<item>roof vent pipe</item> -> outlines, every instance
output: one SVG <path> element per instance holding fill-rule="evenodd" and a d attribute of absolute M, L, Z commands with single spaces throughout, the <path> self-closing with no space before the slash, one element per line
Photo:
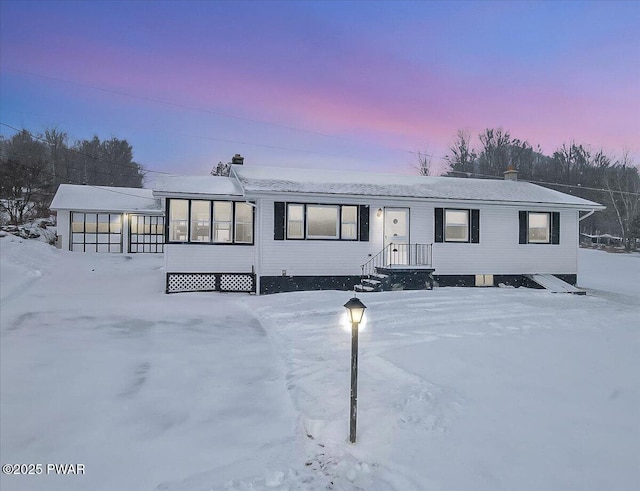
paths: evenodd
<path fill-rule="evenodd" d="M 512 166 L 514 165 L 509 165 L 504 173 L 504 179 L 507 180 L 513 181 L 517 181 L 517 177 L 518 171 Z"/>
<path fill-rule="evenodd" d="M 244 159 L 245 158 L 240 155 L 242 154 L 236 154 L 232 157 L 231 164 L 238 165 L 243 165 Z"/>

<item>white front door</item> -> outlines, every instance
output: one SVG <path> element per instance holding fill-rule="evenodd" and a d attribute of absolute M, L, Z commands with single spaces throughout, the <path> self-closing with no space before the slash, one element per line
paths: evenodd
<path fill-rule="evenodd" d="M 394 264 L 402 265 L 408 263 L 409 226 L 410 218 L 410 208 L 385 208 L 384 213 L 384 245 L 395 244 L 390 247 L 387 257 L 387 264 L 393 265 Z"/>

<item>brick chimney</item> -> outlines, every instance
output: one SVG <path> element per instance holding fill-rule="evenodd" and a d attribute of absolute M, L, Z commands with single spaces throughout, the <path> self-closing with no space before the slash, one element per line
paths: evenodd
<path fill-rule="evenodd" d="M 245 158 L 240 155 L 242 154 L 236 154 L 232 157 L 231 164 L 238 165 L 243 165 L 244 159 Z"/>
<path fill-rule="evenodd" d="M 504 173 L 504 179 L 507 180 L 513 181 L 517 181 L 517 177 L 518 171 L 512 166 L 514 165 L 509 165 Z"/>

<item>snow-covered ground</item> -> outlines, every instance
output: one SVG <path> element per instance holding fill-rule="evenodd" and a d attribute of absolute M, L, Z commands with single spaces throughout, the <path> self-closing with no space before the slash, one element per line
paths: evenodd
<path fill-rule="evenodd" d="M 0 458 L 3 464 L 84 464 L 85 475 L 2 475 L 0 485 L 3 490 L 259 490 L 263 489 L 408 490 L 634 490 L 640 488 L 640 256 L 580 250 L 580 284 L 590 290 L 587 296 L 554 294 L 539 290 L 442 288 L 431 291 L 373 293 L 360 296 L 368 307 L 366 325 L 360 336 L 358 444 L 348 444 L 350 335 L 342 326 L 348 292 L 304 292 L 257 297 L 237 294 L 165 294 L 161 256 L 66 254 L 42 243 L 8 236 L 0 238 L 0 285 L 1 313 Z"/>

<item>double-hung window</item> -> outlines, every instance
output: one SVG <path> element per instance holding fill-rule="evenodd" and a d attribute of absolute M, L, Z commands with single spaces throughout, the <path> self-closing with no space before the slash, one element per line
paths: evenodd
<path fill-rule="evenodd" d="M 358 236 L 358 206 L 342 206 L 341 227 L 341 238 L 344 240 L 357 240 Z"/>
<path fill-rule="evenodd" d="M 530 212 L 528 218 L 528 243 L 550 243 L 550 213 L 538 213 Z"/>
<path fill-rule="evenodd" d="M 435 208 L 434 225 L 435 223 L 434 240 L 436 242 L 469 243 L 480 243 L 480 210 L 474 209 Z"/>
<path fill-rule="evenodd" d="M 519 211 L 520 231 L 520 236 L 519 243 L 524 244 L 559 244 L 560 224 L 560 214 L 557 212 Z"/>
<path fill-rule="evenodd" d="M 469 210 L 463 210 L 445 209 L 444 218 L 445 218 L 444 237 L 445 242 L 469 242 Z"/>
<path fill-rule="evenodd" d="M 169 241 L 178 242 L 188 242 L 189 216 L 189 200 L 175 199 L 170 199 L 169 216 Z"/>
<path fill-rule="evenodd" d="M 253 243 L 253 208 L 250 204 L 241 202 L 235 202 L 235 242 L 249 244 Z"/>
<path fill-rule="evenodd" d="M 298 204 L 288 204 L 287 211 L 287 238 L 292 239 L 303 239 L 305 235 L 304 224 L 304 205 Z"/>
<path fill-rule="evenodd" d="M 232 228 L 233 219 L 232 202 L 222 201 L 213 201 L 214 215 L 214 233 L 213 242 L 224 243 L 232 242 L 232 234 L 233 226 Z"/>
<path fill-rule="evenodd" d="M 191 200 L 191 242 L 210 242 L 210 226 L 211 202 L 202 200 Z"/>

